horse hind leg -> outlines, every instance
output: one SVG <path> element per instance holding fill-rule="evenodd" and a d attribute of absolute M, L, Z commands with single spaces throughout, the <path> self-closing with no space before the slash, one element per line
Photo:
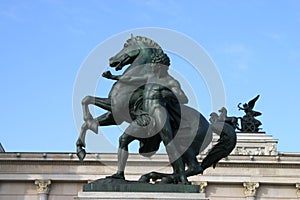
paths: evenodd
<path fill-rule="evenodd" d="M 140 177 L 139 182 L 147 183 L 151 182 L 149 181 L 151 180 L 155 182 L 160 179 L 161 181 L 158 183 L 171 184 L 179 184 L 177 183 L 181 181 L 181 175 L 179 174 L 173 174 L 163 173 L 155 172 L 152 172 L 145 174 Z"/>
<path fill-rule="evenodd" d="M 188 168 L 187 169 L 185 172 L 185 173 L 187 177 L 203 173 L 203 170 L 197 159 L 196 155 L 192 148 L 190 147 L 184 154 L 183 156 Z"/>
<path fill-rule="evenodd" d="M 151 181 L 149 180 L 155 181 L 159 179 L 164 179 L 162 178 L 172 175 L 170 174 L 155 172 L 151 172 L 146 174 L 145 174 L 140 177 L 139 182 L 149 183 Z"/>
<path fill-rule="evenodd" d="M 194 165 L 188 167 L 188 168 L 185 172 L 185 173 L 187 177 L 196 175 L 201 174 L 203 174 L 204 169 L 203 169 L 199 163 Z"/>

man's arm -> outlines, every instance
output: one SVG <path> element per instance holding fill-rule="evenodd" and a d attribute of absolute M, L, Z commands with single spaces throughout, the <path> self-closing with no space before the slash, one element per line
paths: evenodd
<path fill-rule="evenodd" d="M 118 75 L 112 75 L 110 71 L 107 71 L 103 73 L 102 76 L 109 79 L 116 80 L 117 80 L 124 83 L 129 84 L 138 84 L 146 82 L 148 78 L 147 74 L 146 74 L 139 76 L 134 76 Z"/>
<path fill-rule="evenodd" d="M 168 83 L 168 85 L 170 89 L 177 98 L 179 102 L 179 103 L 184 104 L 188 103 L 188 99 L 187 97 L 181 88 L 181 87 L 178 81 L 172 78 Z"/>
<path fill-rule="evenodd" d="M 187 96 L 185 94 L 181 88 L 181 87 L 178 81 L 174 80 L 172 81 L 174 81 L 173 85 L 175 86 L 171 87 L 172 92 L 175 94 L 178 99 L 179 103 L 184 104 L 188 103 L 188 101 L 189 101 Z"/>
<path fill-rule="evenodd" d="M 124 75 L 120 77 L 119 80 L 119 81 L 129 84 L 131 83 L 134 84 L 142 83 L 148 80 L 146 79 L 149 78 L 145 75 L 140 77 L 136 76 L 124 76 Z"/>
<path fill-rule="evenodd" d="M 119 80 L 119 79 L 121 75 L 112 75 L 110 71 L 106 71 L 102 73 L 102 76 L 108 79 L 115 80 Z"/>

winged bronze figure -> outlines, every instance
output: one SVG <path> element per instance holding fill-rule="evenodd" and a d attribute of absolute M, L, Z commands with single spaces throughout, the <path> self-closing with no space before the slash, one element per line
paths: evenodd
<path fill-rule="evenodd" d="M 239 110 L 243 110 L 245 113 L 245 114 L 241 119 L 241 127 L 242 125 L 241 131 L 244 132 L 259 132 L 260 129 L 262 129 L 258 127 L 263 124 L 258 120 L 254 118 L 263 114 L 262 113 L 257 111 L 254 111 L 253 109 L 255 105 L 256 102 L 260 96 L 261 95 L 257 95 L 256 97 L 251 100 L 247 103 L 244 103 L 241 108 L 241 104 L 243 103 L 239 103 L 238 106 Z"/>

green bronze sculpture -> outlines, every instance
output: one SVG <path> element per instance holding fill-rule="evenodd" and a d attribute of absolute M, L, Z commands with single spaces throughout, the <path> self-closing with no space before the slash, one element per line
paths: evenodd
<path fill-rule="evenodd" d="M 118 172 L 107 178 L 121 179 L 125 179 L 124 172 L 126 163 L 128 156 L 128 145 L 134 140 L 138 140 L 140 143 L 139 153 L 145 156 L 152 156 L 158 149 L 161 142 L 166 146 L 166 150 L 173 168 L 173 174 L 165 174 L 156 172 L 152 172 L 144 175 L 140 178 L 140 182 L 148 182 L 152 179 L 161 179 L 161 182 L 170 183 L 178 183 L 189 184 L 187 177 L 198 174 L 203 172 L 204 168 L 198 163 L 196 156 L 208 146 L 212 139 L 212 132 L 217 125 L 222 125 L 226 130 L 227 124 L 225 121 L 215 124 L 210 125 L 201 113 L 186 105 L 188 99 L 182 90 L 178 81 L 173 78 L 168 72 L 170 62 L 169 58 L 158 44 L 152 40 L 145 37 L 137 36 L 132 36 L 126 41 L 122 50 L 114 56 L 110 58 L 110 66 L 120 71 L 124 66 L 129 65 L 122 75 L 114 75 L 108 71 L 103 73 L 102 76 L 116 81 L 113 86 L 107 98 L 87 96 L 82 101 L 84 123 L 83 123 L 77 143 L 77 154 L 80 160 L 84 159 L 86 153 L 84 148 L 86 131 L 89 129 L 96 133 L 98 132 L 98 126 L 103 126 L 118 125 L 125 121 L 129 123 L 128 127 L 119 139 L 118 162 Z M 93 118 L 89 111 L 88 105 L 93 104 L 108 111 L 99 117 Z M 235 146 L 234 139 L 230 138 L 225 138 L 227 145 Z M 229 150 L 225 154 L 230 154 Z"/>
<path fill-rule="evenodd" d="M 220 115 L 214 112 L 209 116 L 211 116 L 210 121 L 211 123 L 210 128 L 213 132 L 218 134 L 220 137 L 218 141 L 208 153 L 201 163 L 201 167 L 203 171 L 211 166 L 215 167 L 218 161 L 228 156 L 232 151 L 235 147 L 237 138 L 235 130 L 236 129 L 238 125 L 237 120 L 238 122 L 238 118 L 234 117 L 228 117 L 227 114 L 227 109 L 223 107 L 219 110 L 220 114 Z"/>
<path fill-rule="evenodd" d="M 174 135 L 168 113 L 165 106 L 170 101 L 178 101 L 183 104 L 188 102 L 188 99 L 180 87 L 179 83 L 172 77 L 168 73 L 168 66 L 160 64 L 152 66 L 151 72 L 140 76 L 123 76 L 117 80 L 127 84 L 145 84 L 142 97 L 143 99 L 142 116 L 146 116 L 132 122 L 121 137 L 120 145 L 118 154 L 121 159 L 123 154 L 126 160 L 125 151 L 126 153 L 128 150 L 128 144 L 137 138 L 144 137 L 145 132 L 150 137 L 158 134 L 164 143 L 168 154 L 173 165 L 174 169 L 184 169 L 183 162 L 175 146 L 176 145 L 168 145 L 173 139 Z M 117 174 L 111 177 L 118 177 L 124 174 L 124 167 L 120 167 Z M 185 171 L 180 171 L 177 173 L 181 174 L 181 181 L 185 183 L 187 182 L 186 177 L 183 175 Z M 115 76 L 109 76 L 109 73 L 104 73 L 104 77 L 115 79 Z M 138 134 L 135 136 L 131 135 L 133 134 Z M 119 152 L 124 150 L 125 152 Z M 170 94 L 174 97 L 172 98 Z"/>
<path fill-rule="evenodd" d="M 258 128 L 263 124 L 260 121 L 255 118 L 256 117 L 262 115 L 262 113 L 253 110 L 254 106 L 260 95 L 257 95 L 257 96 L 248 102 L 243 104 L 243 107 L 239 106 L 242 104 L 240 102 L 238 105 L 239 110 L 243 110 L 245 113 L 245 115 L 241 118 L 241 127 L 240 131 L 243 132 L 260 132 L 258 131 L 262 128 Z"/>

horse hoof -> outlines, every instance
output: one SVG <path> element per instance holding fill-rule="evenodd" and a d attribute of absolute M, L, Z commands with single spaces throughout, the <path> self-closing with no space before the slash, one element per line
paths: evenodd
<path fill-rule="evenodd" d="M 86 153 L 85 149 L 80 148 L 82 149 L 78 150 L 77 149 L 77 154 L 76 154 L 80 161 L 82 162 L 84 159 L 86 155 Z"/>
<path fill-rule="evenodd" d="M 150 179 L 146 176 L 144 174 L 143 177 L 142 175 L 138 181 L 139 182 L 145 183 L 149 183 Z"/>
<path fill-rule="evenodd" d="M 191 184 L 187 179 L 186 177 L 181 177 L 180 180 L 181 182 L 179 183 L 186 185 L 190 185 Z"/>
<path fill-rule="evenodd" d="M 120 179 L 125 180 L 124 172 L 122 173 L 117 173 L 110 176 L 106 176 L 106 178 L 116 179 Z"/>
<path fill-rule="evenodd" d="M 162 178 L 160 183 L 165 184 L 167 184 L 174 183 L 171 177 L 164 177 Z"/>
<path fill-rule="evenodd" d="M 191 167 L 188 169 L 188 170 L 191 176 L 201 174 L 203 174 L 203 170 L 204 171 L 202 167 L 199 165 Z"/>
<path fill-rule="evenodd" d="M 182 183 L 185 185 L 191 185 L 191 182 L 187 181 Z"/>

